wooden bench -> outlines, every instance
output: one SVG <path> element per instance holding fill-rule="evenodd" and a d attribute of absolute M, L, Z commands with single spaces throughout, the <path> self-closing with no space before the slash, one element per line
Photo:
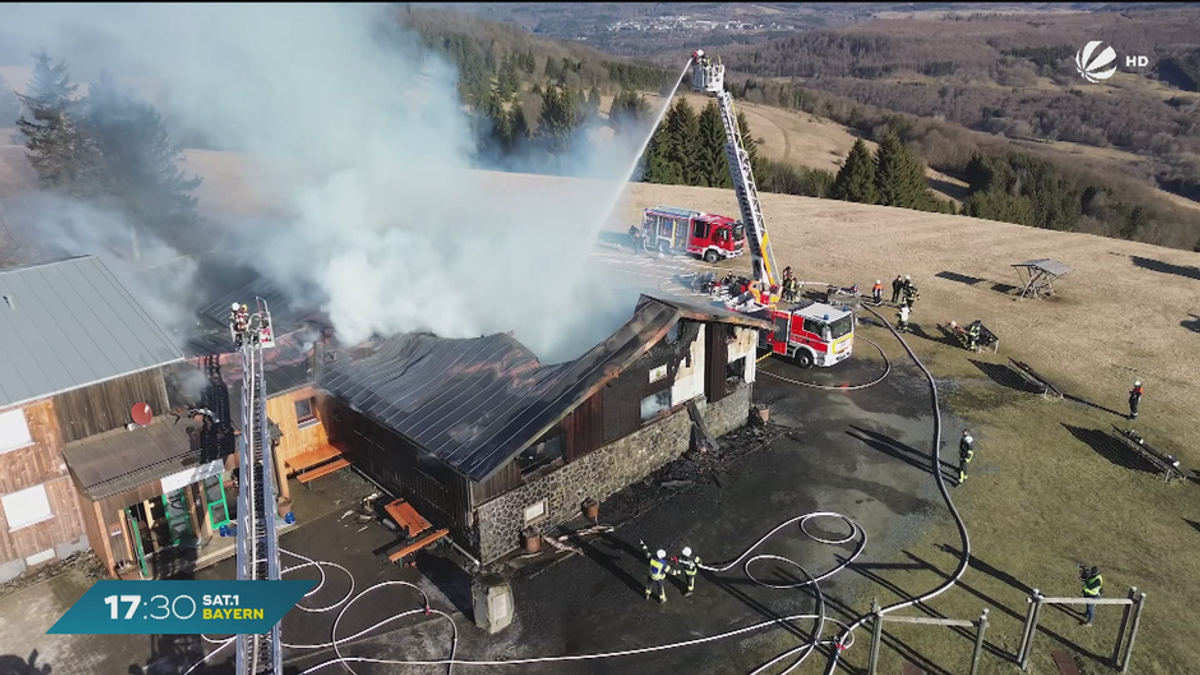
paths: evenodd
<path fill-rule="evenodd" d="M 389 562 L 396 562 L 407 556 L 436 542 L 449 534 L 449 529 L 441 529 L 422 537 L 420 536 L 433 528 L 432 524 L 422 516 L 405 500 L 401 498 L 393 501 L 384 506 L 384 510 L 396 523 L 400 527 L 405 538 L 417 540 L 405 545 L 400 549 L 388 555 Z"/>
<path fill-rule="evenodd" d="M 1073 657 L 1068 653 L 1064 651 L 1052 651 L 1051 656 L 1060 675 L 1081 675 L 1081 672 Z"/>
<path fill-rule="evenodd" d="M 1063 399 L 1064 395 L 1059 387 L 1049 380 L 1035 371 L 1027 364 L 1023 362 L 1015 360 L 1010 357 L 1009 360 L 1015 367 L 1016 372 L 1025 380 L 1039 390 L 1042 394 L 1044 398 L 1051 396 Z"/>
<path fill-rule="evenodd" d="M 1163 477 L 1165 482 L 1169 483 L 1173 480 L 1181 480 L 1191 476 L 1192 472 L 1179 465 L 1177 459 L 1172 463 L 1173 458 L 1158 450 L 1145 441 L 1142 437 L 1132 430 L 1124 430 L 1112 424 L 1115 434 L 1129 447 L 1155 467 Z"/>
<path fill-rule="evenodd" d="M 351 465 L 350 461 L 342 456 L 342 450 L 332 445 L 325 445 L 314 450 L 301 454 L 284 461 L 291 473 L 295 474 L 298 481 L 308 487 L 312 481 L 340 470 Z"/>
<path fill-rule="evenodd" d="M 903 675 L 925 675 L 925 671 L 907 661 L 903 663 L 902 670 Z"/>

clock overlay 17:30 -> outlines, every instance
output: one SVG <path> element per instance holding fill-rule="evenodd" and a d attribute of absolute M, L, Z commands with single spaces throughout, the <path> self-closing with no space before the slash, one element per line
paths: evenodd
<path fill-rule="evenodd" d="M 103 580 L 95 583 L 49 630 L 48 634 L 199 634 L 219 635 L 266 633 L 317 584 L 316 580 L 243 581 L 133 581 Z"/>

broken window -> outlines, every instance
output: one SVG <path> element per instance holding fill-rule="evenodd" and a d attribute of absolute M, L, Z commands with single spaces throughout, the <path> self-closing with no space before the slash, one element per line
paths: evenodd
<path fill-rule="evenodd" d="M 308 397 L 310 398 L 296 400 L 294 403 L 298 426 L 302 427 L 316 423 L 318 421 L 315 413 L 316 409 L 316 397 Z"/>
<path fill-rule="evenodd" d="M 730 380 L 742 381 L 745 377 L 745 358 L 737 358 L 727 363 L 727 372 L 726 377 Z"/>
<path fill-rule="evenodd" d="M 552 438 L 543 440 L 533 445 L 521 454 L 518 461 L 522 477 L 532 473 L 562 458 L 565 448 L 564 435 L 560 433 Z"/>
<path fill-rule="evenodd" d="M 671 389 L 665 390 L 648 396 L 641 401 L 641 418 L 643 422 L 647 421 L 654 418 L 663 412 L 670 410 L 672 404 L 671 399 Z"/>
<path fill-rule="evenodd" d="M 677 343 L 680 338 L 682 326 L 682 321 L 678 321 L 670 327 L 665 339 L 667 343 L 672 344 Z"/>

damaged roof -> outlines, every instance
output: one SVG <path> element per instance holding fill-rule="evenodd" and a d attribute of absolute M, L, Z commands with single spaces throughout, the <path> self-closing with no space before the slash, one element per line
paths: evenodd
<path fill-rule="evenodd" d="M 769 322 L 725 311 L 642 295 L 633 317 L 610 337 L 573 362 L 543 366 L 532 353 L 509 334 L 499 334 L 473 339 L 446 339 L 426 334 L 403 334 L 386 339 L 371 356 L 356 360 L 339 360 L 327 365 L 319 380 L 320 386 L 371 420 L 397 432 L 472 480 L 483 481 L 539 438 L 585 400 L 661 340 L 680 319 L 716 321 L 756 327 L 770 327 Z"/>
<path fill-rule="evenodd" d="M 97 257 L 88 255 L 34 265 L 0 270 L 0 408 L 19 404 L 183 360 L 184 356 L 161 327 L 148 314 Z"/>

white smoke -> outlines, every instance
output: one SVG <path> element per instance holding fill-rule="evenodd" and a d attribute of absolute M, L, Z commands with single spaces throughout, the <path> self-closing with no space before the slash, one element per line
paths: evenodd
<path fill-rule="evenodd" d="M 424 329 L 449 338 L 510 331 L 548 362 L 571 357 L 605 337 L 633 311 L 633 296 L 585 272 L 586 254 L 620 190 L 632 156 L 623 144 L 597 150 L 584 144 L 570 162 L 584 175 L 609 177 L 608 181 L 551 180 L 536 194 L 513 192 L 511 177 L 472 171 L 469 160 L 474 141 L 456 93 L 456 72 L 446 63 L 381 45 L 378 28 L 396 17 L 387 5 L 140 4 L 136 5 L 10 5 L 3 9 L 5 28 L 80 68 L 80 64 L 154 82 L 171 108 L 163 112 L 187 127 L 247 151 L 254 159 L 253 179 L 263 194 L 283 197 L 283 218 L 212 226 L 213 248 L 235 250 L 243 261 L 286 288 L 313 292 L 305 299 L 327 312 L 341 340 L 352 343 L 377 335 Z"/>

